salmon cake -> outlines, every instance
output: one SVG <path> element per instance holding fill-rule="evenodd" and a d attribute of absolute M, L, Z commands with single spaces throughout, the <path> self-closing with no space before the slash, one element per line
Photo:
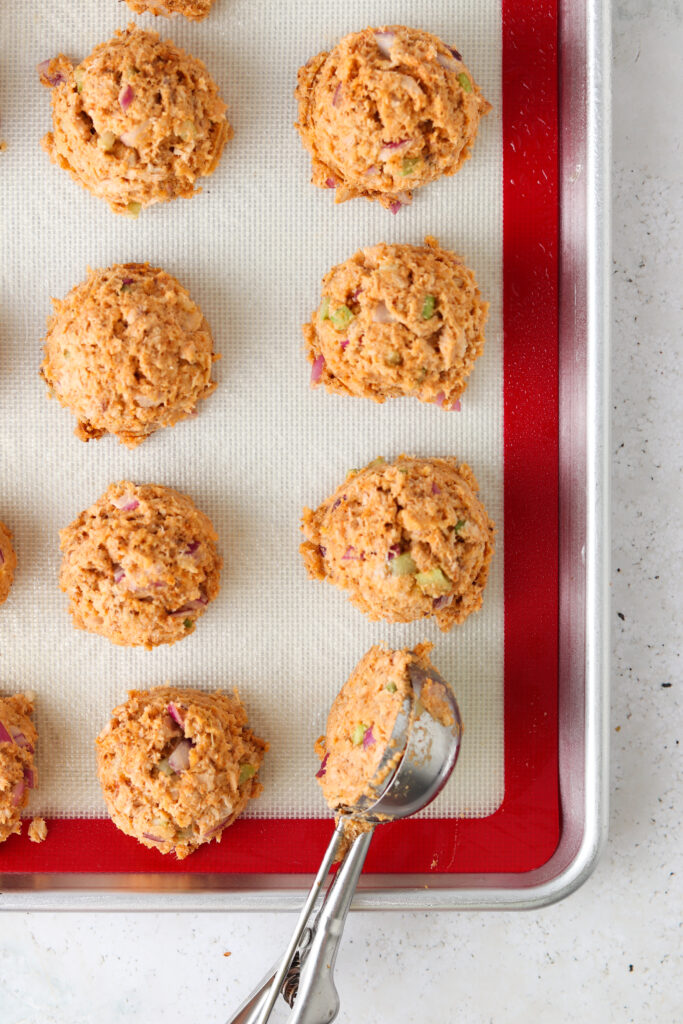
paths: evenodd
<path fill-rule="evenodd" d="M 214 0 L 127 0 L 128 5 L 138 14 L 149 12 L 156 16 L 173 17 L 179 14 L 191 20 L 199 21 L 205 18 L 210 12 Z"/>
<path fill-rule="evenodd" d="M 440 177 L 455 174 L 470 155 L 482 117 L 491 109 L 458 51 L 428 32 L 397 26 L 370 28 L 344 37 L 332 51 L 320 53 L 299 70 L 295 94 L 298 105 L 297 129 L 312 158 L 312 181 L 316 186 L 334 190 L 336 203 L 360 196 L 377 201 L 395 213 L 412 200 L 412 191 Z"/>
<path fill-rule="evenodd" d="M 428 235 L 424 246 L 379 244 L 358 251 L 352 258 L 332 268 L 323 280 L 321 305 L 303 328 L 313 386 L 321 384 L 330 392 L 372 399 L 381 403 L 390 398 L 410 395 L 445 409 L 457 409 L 476 360 L 482 353 L 485 341 L 484 328 L 488 313 L 488 303 L 483 302 L 474 275 L 456 254 L 438 247 L 437 240 Z"/>
<path fill-rule="evenodd" d="M 96 739 L 98 775 L 108 810 L 116 827 L 146 846 L 183 859 L 206 842 L 221 841 L 223 832 L 263 790 L 258 773 L 268 744 L 249 729 L 246 712 L 236 692 L 232 695 L 165 686 L 146 691 L 130 691 L 128 700 L 113 711 L 111 721 Z"/>
<path fill-rule="evenodd" d="M 37 774 L 34 762 L 34 753 L 38 735 L 31 718 L 34 709 L 32 699 L 22 693 L 0 699 L 0 843 L 10 836 L 21 832 L 21 813 L 28 803 L 30 791 L 37 786 Z"/>
<path fill-rule="evenodd" d="M 478 484 L 470 467 L 454 458 L 417 458 L 400 456 L 391 463 L 380 457 L 361 470 L 352 470 L 343 484 L 314 511 L 305 507 L 301 524 L 305 539 L 300 549 L 308 575 L 315 580 L 325 580 L 348 592 L 350 601 L 373 621 L 408 622 L 433 617 L 440 630 L 447 631 L 481 607 L 494 546 L 494 526 L 478 496 Z"/>
<path fill-rule="evenodd" d="M 215 356 L 211 330 L 202 312 L 179 282 L 165 271 L 145 263 L 130 263 L 99 270 L 90 270 L 86 281 L 74 287 L 64 300 L 53 300 L 55 312 L 48 322 L 41 372 L 51 393 L 77 417 L 76 436 L 85 441 L 113 433 L 126 447 L 135 448 L 155 431 L 196 415 L 198 402 L 212 393 L 216 386 L 211 376 Z"/>
<path fill-rule="evenodd" d="M 105 199 L 114 212 L 136 217 L 144 207 L 178 198 L 191 198 L 198 190 L 198 180 L 214 172 L 232 129 L 226 117 L 226 107 L 204 63 L 159 37 L 158 33 L 131 26 L 117 32 L 114 38 L 97 46 L 87 58 L 75 66 L 64 54 L 38 65 L 42 83 L 52 89 L 52 131 L 45 136 L 42 143 L 52 162 L 70 172 L 73 178 L 97 197 Z"/>
<path fill-rule="evenodd" d="M 4 523 L 0 520 L 0 605 L 4 603 L 8 596 L 12 585 L 17 564 L 16 554 L 13 547 L 12 540 L 12 533 Z"/>
<path fill-rule="evenodd" d="M 161 485 L 136 485 L 126 480 L 110 485 L 104 495 L 60 533 L 63 554 L 59 581 L 70 602 L 69 609 L 75 627 L 104 636 L 116 645 L 148 647 L 174 643 L 193 633 L 196 623 L 219 592 L 222 561 L 217 551 L 217 536 L 209 519 L 185 494 Z"/>

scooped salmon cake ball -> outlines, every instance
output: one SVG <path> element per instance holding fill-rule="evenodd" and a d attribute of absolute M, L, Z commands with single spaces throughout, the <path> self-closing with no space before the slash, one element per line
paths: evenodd
<path fill-rule="evenodd" d="M 233 135 L 226 117 L 226 105 L 218 94 L 217 87 L 204 64 L 153 32 L 131 26 L 118 32 L 112 40 L 98 45 L 84 61 L 76 66 L 63 54 L 39 66 L 41 81 L 52 89 L 52 130 L 42 141 L 51 161 L 68 172 L 95 196 L 105 199 L 114 212 L 137 216 L 143 207 L 180 197 L 189 198 L 198 191 L 197 180 L 214 172 L 226 141 Z"/>
<path fill-rule="evenodd" d="M 257 776 L 268 744 L 254 734 L 248 725 L 246 712 L 236 692 L 232 695 L 162 686 L 148 691 L 130 691 L 128 700 L 113 711 L 111 721 L 96 739 L 98 776 L 113 824 L 144 845 L 164 853 L 174 853 L 181 860 L 205 843 L 221 840 L 223 831 L 243 812 L 249 800 L 258 796 L 263 788 Z"/>
<path fill-rule="evenodd" d="M 209 14 L 213 0 L 126 0 L 134 12 L 141 14 L 149 12 L 156 16 L 174 17 L 180 14 L 191 20 L 200 21 Z"/>
<path fill-rule="evenodd" d="M 435 239 L 428 237 L 424 246 L 381 244 L 358 251 L 352 258 L 332 269 L 323 280 L 321 305 L 304 329 L 313 386 L 322 383 L 328 391 L 381 401 L 408 394 L 446 409 L 456 408 L 476 360 L 483 351 L 488 305 L 482 299 L 473 274 L 454 253 L 439 248 Z"/>
<path fill-rule="evenodd" d="M 494 546 L 494 526 L 478 496 L 478 484 L 469 466 L 452 458 L 415 458 L 400 456 L 392 463 L 379 458 L 360 471 L 352 471 L 343 484 L 314 511 L 304 508 L 301 526 L 306 538 L 300 549 L 310 578 L 327 581 L 348 592 L 350 600 L 373 621 L 406 622 L 433 617 L 441 630 L 446 631 L 480 608 Z"/>
<path fill-rule="evenodd" d="M 218 593 L 222 561 L 216 550 L 217 536 L 208 517 L 196 507 L 189 497 L 165 486 L 136 485 L 126 480 L 111 485 L 103 496 L 60 533 L 62 558 L 59 586 L 69 597 L 74 627 L 104 636 L 115 644 L 151 648 L 161 644 L 171 644 L 192 634 L 198 620 Z"/>
<path fill-rule="evenodd" d="M 214 356 L 211 330 L 202 312 L 179 282 L 163 270 L 146 264 L 131 263 L 89 272 L 87 280 L 74 288 L 63 300 L 53 300 L 56 312 L 48 322 L 42 374 L 52 394 L 77 417 L 76 435 L 84 442 L 111 432 L 132 449 L 160 428 L 170 426 L 196 413 L 198 402 L 216 389 L 211 377 Z"/>
<path fill-rule="evenodd" d="M 21 832 L 21 812 L 28 803 L 30 791 L 37 785 L 37 774 L 34 764 L 34 754 L 37 738 L 37 732 L 30 717 L 33 712 L 33 702 L 27 695 L 18 694 L 5 698 L 0 698 L 0 843 L 10 836 Z"/>
<path fill-rule="evenodd" d="M 326 732 L 316 743 L 316 751 L 321 760 L 320 768 L 316 775 L 324 797 L 333 810 L 354 807 L 361 798 L 376 799 L 378 789 L 401 758 L 403 750 L 397 750 L 392 758 L 392 735 L 400 713 L 409 713 L 412 688 L 410 669 L 413 664 L 426 671 L 433 667 L 428 656 L 432 644 L 422 644 L 413 649 L 390 650 L 379 646 L 372 647 L 359 662 L 333 702 L 327 721 Z"/>
<path fill-rule="evenodd" d="M 0 604 L 5 602 L 9 594 L 13 581 L 17 563 L 16 555 L 12 543 L 12 534 L 8 527 L 0 521 Z"/>
<path fill-rule="evenodd" d="M 370 29 L 346 36 L 331 52 L 321 52 L 299 70 L 296 93 L 299 115 L 297 128 L 312 157 L 314 185 L 335 190 L 336 203 L 359 196 L 378 200 L 393 212 L 412 201 L 412 190 L 445 175 L 453 175 L 470 155 L 481 117 L 491 109 L 458 52 L 430 33 L 400 26 Z"/>

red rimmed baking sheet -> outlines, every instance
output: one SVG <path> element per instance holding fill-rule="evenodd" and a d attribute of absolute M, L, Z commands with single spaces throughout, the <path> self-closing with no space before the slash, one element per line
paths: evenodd
<path fill-rule="evenodd" d="M 505 0 L 502 6 L 503 56 L 504 426 L 505 584 L 505 797 L 498 811 L 486 818 L 417 820 L 379 829 L 365 871 L 387 873 L 526 872 L 548 861 L 560 836 L 557 727 L 558 640 L 558 74 L 557 4 L 543 0 Z M 241 820 L 230 829 L 230 842 L 208 845 L 182 863 L 141 848 L 107 821 L 87 819 L 49 821 L 49 842 L 39 845 L 14 840 L 0 849 L 0 868 L 5 872 L 296 873 L 315 871 L 330 834 L 329 820 Z M 401 844 L 394 843 L 394 827 L 401 828 Z"/>

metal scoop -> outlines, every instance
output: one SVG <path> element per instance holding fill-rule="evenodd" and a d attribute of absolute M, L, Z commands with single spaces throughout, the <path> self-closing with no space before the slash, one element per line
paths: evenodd
<path fill-rule="evenodd" d="M 340 1003 L 333 977 L 333 970 L 345 922 L 376 824 L 410 816 L 429 804 L 445 785 L 455 765 L 459 753 L 462 725 L 458 706 L 451 688 L 435 670 L 425 670 L 414 664 L 409 667 L 412 690 L 396 720 L 391 738 L 374 778 L 382 781 L 373 787 L 373 796 L 363 796 L 354 806 L 340 808 L 334 833 L 283 958 L 226 1024 L 267 1024 L 280 993 L 293 1010 L 287 1018 L 288 1024 L 327 1024 L 336 1018 Z M 442 684 L 438 718 L 429 712 L 421 698 L 427 680 Z M 332 865 L 342 860 L 319 908 L 315 904 Z M 346 834 L 351 822 L 355 831 L 366 826 L 350 843 Z"/>

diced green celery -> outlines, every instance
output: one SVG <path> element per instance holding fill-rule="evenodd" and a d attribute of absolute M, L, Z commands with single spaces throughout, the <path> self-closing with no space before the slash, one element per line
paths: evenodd
<path fill-rule="evenodd" d="M 416 574 L 415 579 L 418 586 L 425 593 L 429 592 L 430 596 L 446 594 L 451 590 L 451 582 L 439 567 L 425 572 L 420 572 Z"/>
<path fill-rule="evenodd" d="M 351 737 L 351 741 L 354 746 L 360 745 L 369 726 L 363 722 L 359 722 L 354 729 Z"/>
<path fill-rule="evenodd" d="M 400 353 L 396 350 L 390 350 L 384 357 L 384 361 L 386 365 L 391 366 L 399 366 L 402 362 L 402 357 Z"/>
<path fill-rule="evenodd" d="M 177 830 L 175 837 L 175 841 L 181 841 L 189 839 L 193 837 L 194 832 L 192 826 Z"/>
<path fill-rule="evenodd" d="M 142 208 L 141 203 L 134 201 L 130 201 L 127 205 L 127 214 L 135 219 L 140 213 Z"/>
<path fill-rule="evenodd" d="M 417 566 L 410 554 L 406 552 L 393 558 L 389 563 L 393 576 L 401 576 L 414 575 L 417 571 Z"/>
<path fill-rule="evenodd" d="M 394 693 L 397 691 L 397 687 L 395 683 L 394 682 L 390 682 L 385 686 L 385 690 L 389 692 L 390 693 Z"/>
<path fill-rule="evenodd" d="M 458 534 L 466 524 L 466 521 L 461 519 L 457 521 L 454 527 L 454 531 L 457 535 Z"/>
<path fill-rule="evenodd" d="M 427 320 L 433 316 L 435 311 L 436 301 L 434 296 L 428 293 L 425 297 L 421 313 L 422 319 Z"/>
<path fill-rule="evenodd" d="M 120 291 L 120 293 L 124 293 L 129 291 L 132 289 L 133 285 L 130 283 L 125 283 L 127 284 L 122 284 Z"/>
<path fill-rule="evenodd" d="M 382 456 L 378 456 L 368 464 L 367 468 L 378 468 L 386 464 L 386 459 Z"/>
<path fill-rule="evenodd" d="M 421 367 L 416 376 L 416 383 L 421 384 L 425 379 L 427 375 L 427 367 Z"/>
<path fill-rule="evenodd" d="M 84 80 L 84 76 L 85 72 L 81 67 L 77 67 L 74 71 L 74 79 L 76 83 L 77 92 L 80 94 L 82 91 Z"/>
<path fill-rule="evenodd" d="M 171 776 L 174 772 L 169 763 L 168 759 L 165 758 L 158 762 L 158 771 L 162 774 L 166 776 Z"/>
<path fill-rule="evenodd" d="M 353 319 L 354 315 L 346 305 L 342 305 L 336 309 L 334 313 L 330 314 L 329 318 L 336 330 L 341 331 L 345 330 Z"/>
<path fill-rule="evenodd" d="M 256 766 L 249 764 L 244 764 L 240 766 L 239 779 L 239 785 L 243 784 L 255 775 L 256 771 Z"/>
<path fill-rule="evenodd" d="M 466 93 L 469 93 L 473 91 L 472 84 L 468 76 L 464 72 L 460 72 L 457 77 L 458 81 Z"/>
<path fill-rule="evenodd" d="M 418 156 L 413 157 L 404 157 L 402 163 L 401 176 L 407 176 L 413 173 L 422 159 Z"/>
<path fill-rule="evenodd" d="M 191 619 L 187 618 L 186 618 L 183 623 L 184 627 L 186 630 L 190 630 L 194 627 L 194 623 Z"/>
<path fill-rule="evenodd" d="M 322 300 L 319 310 L 319 319 L 322 321 L 329 319 L 329 312 L 330 300 L 328 296 L 324 296 Z"/>

